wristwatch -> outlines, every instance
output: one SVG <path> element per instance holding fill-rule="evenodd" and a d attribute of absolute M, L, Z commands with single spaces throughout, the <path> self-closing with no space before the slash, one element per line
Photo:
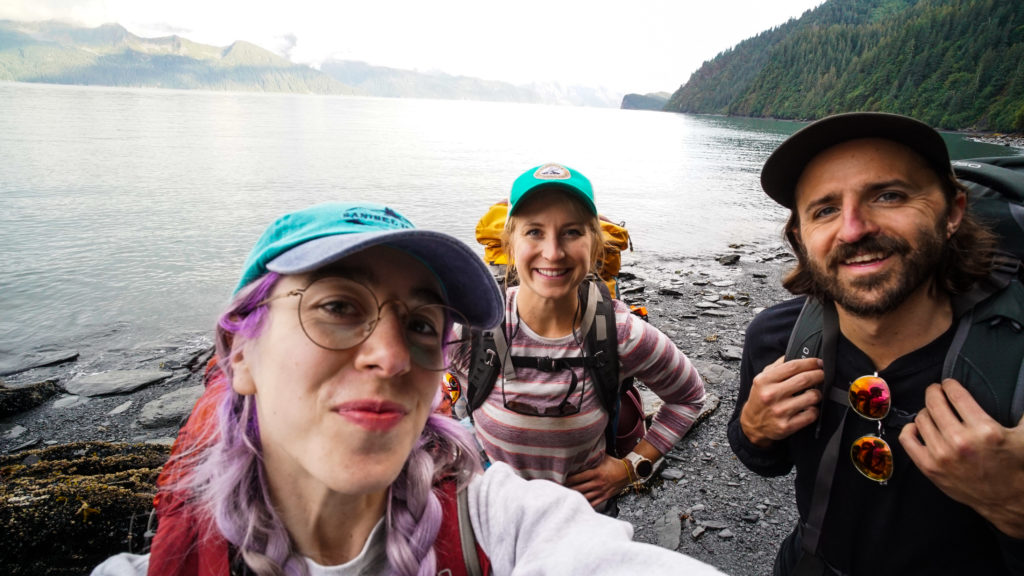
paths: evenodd
<path fill-rule="evenodd" d="M 642 482 L 646 482 L 653 473 L 654 469 L 653 462 L 637 452 L 630 452 L 624 459 L 631 465 L 637 477 L 637 481 Z"/>

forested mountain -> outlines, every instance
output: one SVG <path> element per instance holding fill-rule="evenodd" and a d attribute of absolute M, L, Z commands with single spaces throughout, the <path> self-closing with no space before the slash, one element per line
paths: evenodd
<path fill-rule="evenodd" d="M 908 114 L 939 128 L 1018 132 L 1024 130 L 1024 0 L 831 0 L 799 18 L 749 39 L 709 60 L 673 95 L 664 110 L 684 112 L 795 119 L 816 119 L 835 112 L 870 110 Z"/>

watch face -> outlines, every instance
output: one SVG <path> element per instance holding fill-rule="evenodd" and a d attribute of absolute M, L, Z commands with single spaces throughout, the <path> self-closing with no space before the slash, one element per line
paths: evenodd
<path fill-rule="evenodd" d="M 645 478 L 651 475 L 653 471 L 653 465 L 651 461 L 647 460 L 642 460 L 635 463 L 635 470 L 638 476 Z"/>

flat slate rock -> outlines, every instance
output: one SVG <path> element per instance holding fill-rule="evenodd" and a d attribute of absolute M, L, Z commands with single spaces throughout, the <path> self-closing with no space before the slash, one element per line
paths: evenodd
<path fill-rule="evenodd" d="M 112 370 L 110 371 L 76 377 L 66 384 L 65 388 L 68 393 L 85 396 L 95 396 L 130 392 L 149 384 L 161 381 L 173 375 L 173 372 L 160 370 Z"/>
<path fill-rule="evenodd" d="M 78 350 L 62 350 L 58 351 L 33 353 L 17 357 L 12 360 L 0 362 L 0 376 L 5 376 L 27 371 L 36 368 L 56 365 L 75 360 L 80 356 Z"/>
<path fill-rule="evenodd" d="M 187 416 L 205 389 L 204 385 L 199 385 L 181 388 L 166 394 L 144 405 L 138 419 L 139 424 L 145 428 L 156 428 L 178 424 Z"/>

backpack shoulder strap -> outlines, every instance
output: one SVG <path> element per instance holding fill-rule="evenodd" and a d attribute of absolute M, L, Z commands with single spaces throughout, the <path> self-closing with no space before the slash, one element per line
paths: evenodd
<path fill-rule="evenodd" d="M 790 335 L 785 355 L 785 360 L 813 357 L 820 357 L 823 324 L 822 317 L 822 304 L 818 299 L 811 297 L 806 297 L 802 308 Z"/>
<path fill-rule="evenodd" d="M 990 415 L 1005 426 L 1014 427 L 1024 414 L 1024 314 L 1024 286 L 1012 276 L 1004 285 L 977 302 L 958 306 L 965 308 L 958 318 L 956 332 L 943 364 L 942 378 L 956 378 Z M 988 284 L 998 287 L 1003 281 L 996 279 Z M 973 291 L 966 297 L 977 298 Z M 1002 273 L 997 268 L 996 277 Z"/>
<path fill-rule="evenodd" d="M 466 383 L 466 399 L 470 414 L 480 407 L 490 394 L 502 369 L 502 356 L 499 352 L 498 345 L 496 341 L 496 334 L 501 335 L 501 329 L 497 330 L 474 330 L 469 345 L 469 373 Z M 506 339 L 502 337 L 503 344 Z"/>
<path fill-rule="evenodd" d="M 442 521 L 434 545 L 437 575 L 450 576 L 486 576 L 490 574 L 490 566 L 488 558 L 476 540 L 469 515 L 468 488 L 458 489 L 455 480 L 445 480 L 441 486 L 441 491 L 438 495 L 442 508 Z"/>
<path fill-rule="evenodd" d="M 470 355 L 467 379 L 467 406 L 470 414 L 482 405 L 491 392 L 498 376 L 502 369 L 502 359 L 507 357 L 508 347 L 504 334 L 507 318 L 503 318 L 502 324 L 492 330 L 480 330 L 474 329 L 471 334 L 470 345 Z M 514 365 L 510 362 L 504 367 L 506 374 L 506 378 L 515 378 Z M 504 303 L 506 293 L 505 284 L 499 283 Z"/>
<path fill-rule="evenodd" d="M 598 279 L 594 278 L 581 286 L 581 305 L 585 311 L 581 329 L 585 328 L 585 349 L 589 357 L 586 363 L 593 379 L 603 406 L 611 416 L 609 420 L 612 437 L 614 441 L 614 429 L 611 425 L 617 415 L 620 387 L 617 330 L 614 305 L 606 284 Z"/>

